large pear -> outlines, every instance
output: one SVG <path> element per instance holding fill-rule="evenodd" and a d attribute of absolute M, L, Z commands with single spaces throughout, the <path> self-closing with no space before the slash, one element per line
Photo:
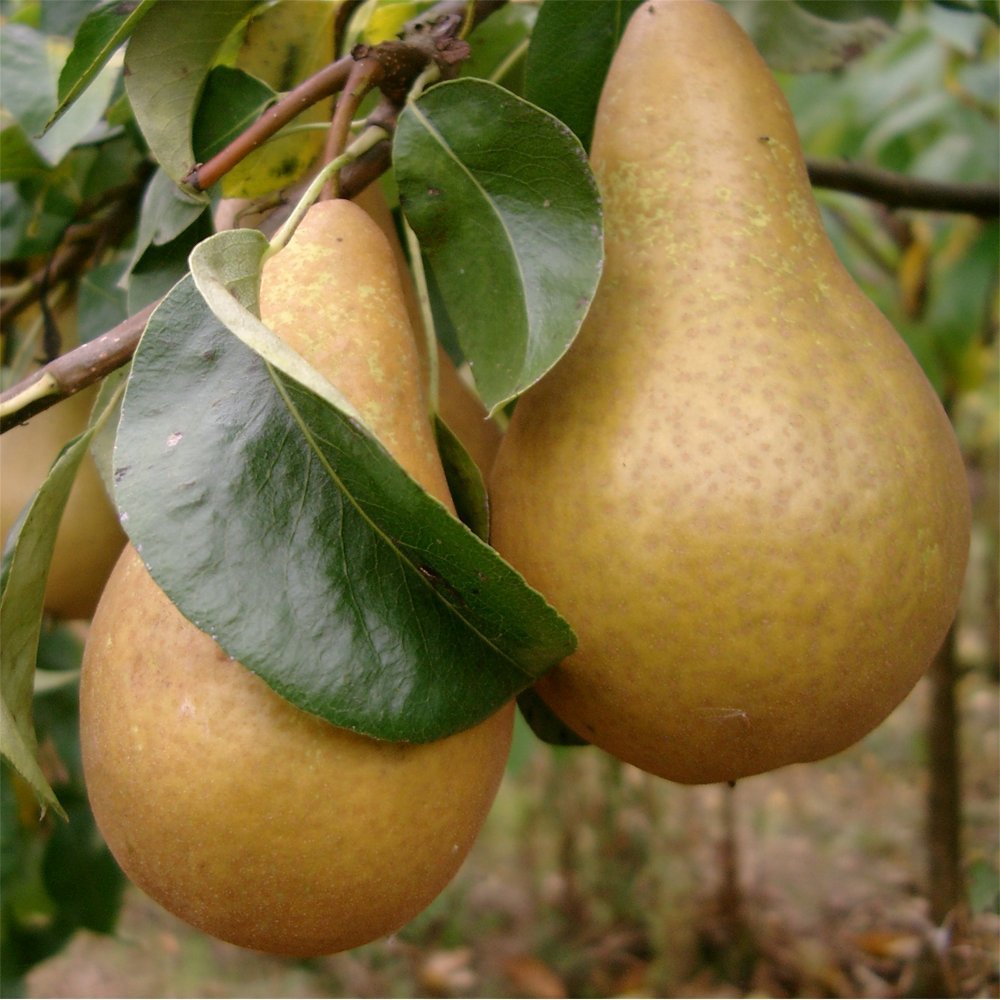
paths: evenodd
<path fill-rule="evenodd" d="M 906 345 L 845 271 L 823 230 L 789 107 L 748 37 L 721 7 L 699 0 L 642 3 L 628 24 L 600 97 L 591 160 L 605 204 L 606 266 L 592 309 L 567 356 L 518 402 L 492 474 L 493 544 L 566 615 L 579 637 L 578 651 L 542 679 L 537 689 L 553 710 L 584 738 L 649 772 L 686 783 L 725 781 L 838 752 L 871 731 L 909 692 L 930 662 L 956 612 L 967 554 L 970 512 L 962 458 L 945 412 Z"/>
<path fill-rule="evenodd" d="M 287 955 L 317 955 L 348 949 L 393 932 L 428 905 L 456 873 L 480 830 L 502 778 L 511 738 L 514 711 L 510 705 L 477 726 L 445 739 L 421 745 L 382 742 L 332 726 L 285 701 L 179 613 L 129 545 L 119 562 L 98 606 L 86 646 L 81 683 L 81 742 L 88 792 L 97 823 L 116 859 L 134 882 L 174 914 L 216 937 L 247 947 Z M 417 355 L 390 246 L 362 208 L 334 200 L 312 207 L 287 246 L 266 264 L 261 287 L 262 318 L 346 394 L 393 455 L 423 486 L 451 507 L 427 414 Z"/>

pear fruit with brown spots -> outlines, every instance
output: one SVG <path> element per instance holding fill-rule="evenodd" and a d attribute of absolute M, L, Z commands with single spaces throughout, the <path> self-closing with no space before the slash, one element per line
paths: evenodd
<path fill-rule="evenodd" d="M 395 931 L 427 906 L 458 871 L 484 821 L 502 779 L 512 733 L 512 705 L 471 728 L 426 745 L 382 742 L 338 728 L 286 702 L 179 613 L 130 546 L 119 561 L 94 618 L 85 653 L 81 686 L 81 739 L 87 787 L 96 820 L 112 852 L 131 879 L 168 910 L 211 935 L 245 947 L 286 955 L 319 955 L 353 948 Z M 313 205 L 286 246 L 265 264 L 261 290 L 262 319 L 340 389 L 399 463 L 450 510 L 451 504 L 430 426 L 417 356 L 390 245 L 362 208 L 338 199 Z"/>
<path fill-rule="evenodd" d="M 537 684 L 542 699 L 581 737 L 646 771 L 687 784 L 726 781 L 840 752 L 876 727 L 911 690 L 936 652 L 956 612 L 967 555 L 970 513 L 963 462 L 946 413 L 906 345 L 843 268 L 822 228 L 789 107 L 753 44 L 722 7 L 700 0 L 642 3 L 630 19 L 602 90 L 591 155 L 605 210 L 606 265 L 591 311 L 566 357 L 518 402 L 492 474 L 493 545 L 566 616 L 578 635 L 578 650 Z"/>

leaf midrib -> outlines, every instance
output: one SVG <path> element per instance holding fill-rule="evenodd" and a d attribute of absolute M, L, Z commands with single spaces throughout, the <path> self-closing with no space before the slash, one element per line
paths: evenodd
<path fill-rule="evenodd" d="M 405 570 L 431 592 L 435 599 L 445 607 L 503 661 L 507 662 L 523 675 L 533 680 L 535 676 L 484 634 L 438 589 L 432 586 L 430 581 L 396 543 L 394 539 L 369 515 L 348 489 L 318 444 L 316 437 L 310 430 L 299 409 L 291 398 L 277 370 L 269 362 L 264 361 L 270 376 L 292 418 L 300 430 L 309 447 L 341 494 L 380 540 L 385 544 Z M 365 427 L 366 431 L 380 450 L 385 450 L 379 441 Z M 427 498 L 447 512 L 443 505 L 428 493 Z M 403 472 L 415 483 L 406 471 L 400 466 Z M 470 536 L 480 543 L 473 533 L 469 532 Z M 342 416 L 338 408 L 337 413 Z"/>

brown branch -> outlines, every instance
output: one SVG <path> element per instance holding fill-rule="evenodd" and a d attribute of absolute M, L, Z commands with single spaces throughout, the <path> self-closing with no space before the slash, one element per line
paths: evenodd
<path fill-rule="evenodd" d="M 182 181 L 187 185 L 201 191 L 208 189 L 237 164 L 305 110 L 344 87 L 354 63 L 353 57 L 346 56 L 330 64 L 291 90 L 263 113 L 261 117 L 222 150 L 203 164 L 197 164 Z"/>
<path fill-rule="evenodd" d="M 893 208 L 905 208 L 972 215 L 980 218 L 991 219 L 1000 215 L 1000 185 L 993 183 L 940 182 L 911 177 L 878 168 L 849 162 L 822 160 L 808 158 L 807 163 L 810 180 L 815 187 L 841 191 L 861 196 Z"/>
<path fill-rule="evenodd" d="M 0 395 L 0 434 L 113 372 L 131 359 L 148 319 L 159 302 L 154 302 L 105 333 L 55 359 Z M 27 401 L 22 405 L 17 402 L 22 398 Z"/>

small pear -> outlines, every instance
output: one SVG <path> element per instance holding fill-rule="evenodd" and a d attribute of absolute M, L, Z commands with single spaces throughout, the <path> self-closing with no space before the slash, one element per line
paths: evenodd
<path fill-rule="evenodd" d="M 686 783 L 725 781 L 837 753 L 870 732 L 905 697 L 929 664 L 956 612 L 968 551 L 970 510 L 962 458 L 945 411 L 906 345 L 846 272 L 825 235 L 787 102 L 750 40 L 721 6 L 701 0 L 653 0 L 635 9 L 614 58 L 600 100 L 590 159 L 605 203 L 606 266 L 590 313 L 566 357 L 518 402 L 492 474 L 493 545 L 565 615 L 578 634 L 578 651 L 539 681 L 539 694 L 572 729 L 610 753 L 656 775 Z"/>
<path fill-rule="evenodd" d="M 58 619 L 89 619 L 93 614 L 102 591 L 126 540 L 94 459 L 88 453 L 78 469 L 59 527 L 46 583 L 44 610 Z M 4 544 L 13 525 L 49 473 L 63 446 L 86 429 L 98 390 L 94 387 L 82 390 L 0 436 L 0 537 Z M 59 307 L 55 316 L 65 351 L 78 345 L 76 305 Z M 40 320 L 37 305 L 17 321 L 26 329 Z"/>
<path fill-rule="evenodd" d="M 126 875 L 164 907 L 209 934 L 245 947 L 286 955 L 318 955 L 349 949 L 395 931 L 429 904 L 458 870 L 483 824 L 503 776 L 512 733 L 512 704 L 468 730 L 424 745 L 382 742 L 330 725 L 285 701 L 179 613 L 129 545 L 115 569 L 94 618 L 85 650 L 81 684 L 81 743 L 88 793 L 98 826 Z M 265 264 L 261 292 L 262 319 L 346 395 L 389 451 L 425 488 L 451 507 L 423 396 L 420 367 L 390 246 L 364 211 L 348 202 L 332 201 L 313 205 L 286 247 Z"/>

